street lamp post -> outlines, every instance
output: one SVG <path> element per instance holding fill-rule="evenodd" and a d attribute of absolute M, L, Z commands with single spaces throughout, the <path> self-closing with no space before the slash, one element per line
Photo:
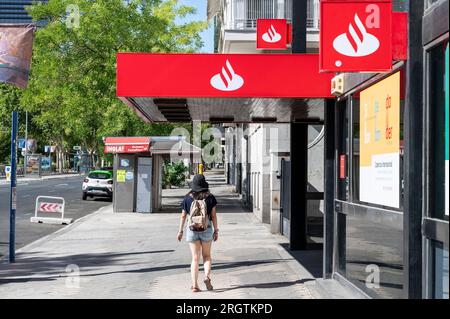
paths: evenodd
<path fill-rule="evenodd" d="M 12 115 L 12 123 L 11 146 L 11 170 L 10 193 L 10 225 L 9 248 L 9 259 L 10 263 L 15 263 L 15 225 L 17 202 L 16 183 L 17 161 L 17 139 L 18 117 L 18 112 L 13 110 Z"/>

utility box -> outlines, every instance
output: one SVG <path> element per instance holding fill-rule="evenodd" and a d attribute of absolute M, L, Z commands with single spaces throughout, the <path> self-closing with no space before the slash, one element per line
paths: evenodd
<path fill-rule="evenodd" d="M 114 212 L 134 212 L 135 210 L 136 182 L 135 178 L 136 172 L 136 156 L 133 154 L 116 154 L 114 157 L 114 167 L 113 198 L 114 196 L 113 207 Z"/>

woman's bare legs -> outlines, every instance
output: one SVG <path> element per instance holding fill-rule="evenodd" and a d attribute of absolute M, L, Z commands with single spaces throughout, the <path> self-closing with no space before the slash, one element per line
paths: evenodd
<path fill-rule="evenodd" d="M 211 258 L 211 243 L 213 242 L 203 242 L 201 243 L 202 247 L 202 254 L 204 267 L 205 275 L 206 278 L 209 279 L 211 274 L 212 261 Z"/>
<path fill-rule="evenodd" d="M 200 241 L 196 241 L 194 242 L 190 242 L 189 244 L 191 251 L 192 258 L 191 267 L 191 272 L 192 286 L 198 288 L 198 280 L 199 266 L 199 262 L 201 251 L 202 246 Z"/>

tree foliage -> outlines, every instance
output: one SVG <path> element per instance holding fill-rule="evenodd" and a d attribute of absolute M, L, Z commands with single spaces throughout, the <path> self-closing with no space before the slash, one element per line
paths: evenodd
<path fill-rule="evenodd" d="M 182 23 L 176 22 L 193 13 L 195 8 L 179 5 L 177 0 L 162 1 L 158 0 L 51 0 L 46 4 L 36 4 L 30 7 L 29 11 L 34 21 L 46 21 L 45 26 L 37 30 L 35 40 L 29 88 L 20 92 L 11 88 L 1 91 L 0 104 L 0 114 L 7 113 L 15 105 L 30 112 L 32 125 L 37 128 L 35 134 L 47 142 L 57 146 L 62 151 L 73 145 L 80 145 L 92 153 L 102 154 L 103 145 L 102 138 L 108 136 L 170 135 L 173 126 L 165 124 L 146 124 L 116 97 L 116 53 L 121 52 L 195 52 L 201 48 L 202 42 L 199 33 L 207 26 L 205 22 L 194 22 Z M 7 123 L 1 123 L 2 128 L 8 128 Z M 79 22 L 77 15 L 79 10 Z"/>
<path fill-rule="evenodd" d="M 186 175 L 189 170 L 181 160 L 175 163 L 169 161 L 165 161 L 164 166 L 164 172 L 162 180 L 163 184 L 163 188 L 171 188 L 172 186 L 181 187 L 185 185 L 186 179 Z"/>

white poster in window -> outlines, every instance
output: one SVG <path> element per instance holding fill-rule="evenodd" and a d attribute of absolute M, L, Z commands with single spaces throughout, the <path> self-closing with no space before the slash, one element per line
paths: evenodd
<path fill-rule="evenodd" d="M 400 71 L 383 80 L 361 92 L 360 97 L 360 201 L 392 207 L 400 208 Z"/>

